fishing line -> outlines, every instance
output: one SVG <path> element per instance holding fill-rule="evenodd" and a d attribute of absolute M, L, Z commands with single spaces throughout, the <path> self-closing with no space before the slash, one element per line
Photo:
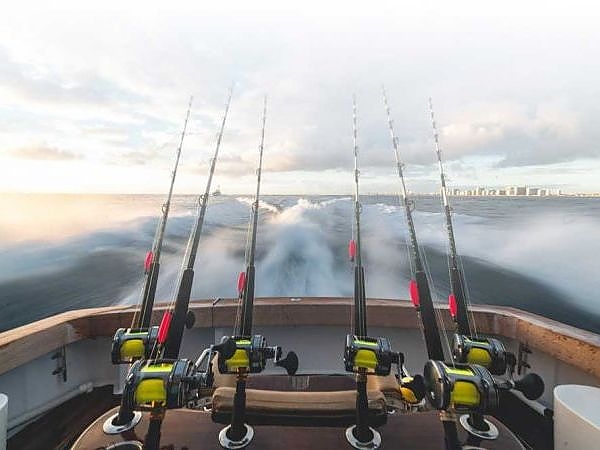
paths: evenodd
<path fill-rule="evenodd" d="M 194 275 L 194 265 L 210 192 L 214 172 L 233 93 L 233 84 L 230 89 L 215 146 L 214 156 L 211 160 L 209 173 L 204 194 L 198 197 L 196 221 L 190 234 L 186 248 L 179 279 L 177 285 L 177 293 L 172 298 L 164 314 L 160 324 L 158 337 L 152 350 L 153 356 L 162 352 L 164 357 L 177 359 L 179 352 L 183 331 L 188 313 L 189 303 Z"/>
<path fill-rule="evenodd" d="M 171 204 L 175 180 L 180 160 L 181 152 L 190 116 L 193 97 L 190 97 L 183 128 L 176 154 L 174 167 L 171 173 L 171 177 L 169 189 L 166 201 L 161 207 L 162 215 L 155 232 L 151 250 L 146 256 L 144 263 L 144 267 L 146 276 L 141 298 L 142 300 L 139 309 L 139 316 L 137 307 L 132 320 L 131 327 L 135 327 L 144 329 L 149 327 L 154 303 L 159 271 L 160 265 L 160 259 L 166 226 Z"/>
<path fill-rule="evenodd" d="M 360 202 L 359 187 L 359 181 L 360 171 L 358 167 L 357 121 L 356 97 L 353 93 L 352 99 L 353 117 L 353 142 L 355 191 L 354 200 L 354 223 L 353 238 L 349 244 L 349 255 L 354 264 L 354 334 L 358 336 L 367 336 L 366 299 L 366 291 L 364 273 L 364 269 L 362 265 L 360 222 L 360 218 L 362 210 L 362 206 Z"/>
<path fill-rule="evenodd" d="M 433 280 L 426 251 L 426 249 L 422 248 L 420 250 L 425 272 L 432 294 L 432 302 L 439 304 L 438 291 Z M 444 337 L 442 343 L 448 355 L 452 355 L 452 354 L 448 332 L 445 326 L 444 317 L 441 308 L 434 308 L 436 316 L 436 321 L 440 330 Z M 450 358 L 450 363 L 455 366 L 454 358 Z"/>
<path fill-rule="evenodd" d="M 254 264 L 255 260 L 256 242 L 258 223 L 262 166 L 266 123 L 267 105 L 267 98 L 265 95 L 263 106 L 262 123 L 259 150 L 259 160 L 256 172 L 257 179 L 255 196 L 251 209 L 251 216 L 249 222 L 245 253 L 245 271 L 240 273 L 238 280 L 238 306 L 236 312 L 236 317 L 234 327 L 234 335 L 239 336 L 252 336 L 253 312 L 253 307 L 255 292 L 255 269 Z"/>
<path fill-rule="evenodd" d="M 446 178 L 443 167 L 438 131 L 436 125 L 432 99 L 429 97 L 429 102 L 430 116 L 434 139 L 435 151 L 437 158 L 441 184 L 440 189 L 441 199 L 446 221 L 445 223 L 447 238 L 448 254 L 448 266 L 450 285 L 449 306 L 451 314 L 457 326 L 458 332 L 471 337 L 474 321 L 474 317 L 470 305 L 470 301 L 466 294 L 464 278 L 464 273 L 459 266 L 452 220 L 452 212 L 448 198 L 448 190 L 446 184 Z"/>
<path fill-rule="evenodd" d="M 422 322 L 422 328 L 429 358 L 437 360 L 444 360 L 443 345 L 440 338 L 438 313 L 432 301 L 431 290 L 429 286 L 426 262 L 423 258 L 416 234 L 412 212 L 414 204 L 408 197 L 403 171 L 404 165 L 401 160 L 399 150 L 398 139 L 395 134 L 385 88 L 382 87 L 383 102 L 387 117 L 388 126 L 396 163 L 397 173 L 400 180 L 401 191 L 399 197 L 404 209 L 410 241 L 410 248 L 409 253 L 414 264 L 414 272 L 411 264 L 411 279 L 409 285 L 410 296 L 418 317 Z"/>

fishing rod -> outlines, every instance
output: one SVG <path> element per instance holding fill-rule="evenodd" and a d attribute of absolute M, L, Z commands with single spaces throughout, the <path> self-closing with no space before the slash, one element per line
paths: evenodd
<path fill-rule="evenodd" d="M 198 199 L 198 210 L 185 253 L 182 271 L 178 282 L 175 300 L 169 306 L 163 316 L 154 340 L 148 340 L 153 346 L 148 359 L 137 358 L 129 369 L 124 388 L 119 411 L 104 422 L 103 429 L 106 434 L 118 434 L 134 428 L 141 419 L 140 410 L 150 411 L 148 429 L 144 439 L 144 448 L 150 450 L 158 450 L 160 446 L 161 429 L 166 410 L 183 407 L 186 401 L 193 398 L 193 392 L 200 387 L 206 387 L 212 384 L 212 371 L 199 372 L 199 366 L 186 359 L 178 359 L 184 326 L 192 327 L 194 318 L 188 310 L 194 277 L 194 265 L 210 194 L 210 190 L 233 93 L 233 86 L 229 92 L 210 167 L 205 191 Z M 233 352 L 233 343 L 223 342 L 221 346 L 212 345 L 209 350 L 211 354 L 219 352 L 230 357 Z M 135 333 L 120 346 L 135 345 Z M 156 389 L 156 385 L 160 385 L 162 389 Z"/>
<path fill-rule="evenodd" d="M 452 220 L 452 212 L 449 201 L 439 141 L 439 135 L 435 120 L 432 99 L 429 98 L 430 115 L 441 182 L 441 198 L 445 216 L 446 228 L 449 245 L 448 266 L 450 283 L 449 310 L 456 325 L 456 332 L 453 338 L 453 347 L 452 351 L 454 359 L 458 362 L 479 364 L 487 368 L 493 375 L 503 375 L 509 368 L 512 375 L 516 361 L 514 354 L 507 352 L 502 342 L 494 338 L 478 337 L 474 319 L 470 310 L 470 303 L 467 295 L 464 273 L 459 264 L 459 258 L 457 253 Z"/>
<path fill-rule="evenodd" d="M 465 294 L 465 286 L 464 275 L 459 267 L 455 240 L 453 228 L 451 208 L 449 203 L 447 190 L 445 173 L 444 172 L 439 141 L 439 137 L 434 114 L 432 99 L 429 98 L 430 115 L 434 138 L 435 150 L 438 162 L 441 184 L 440 190 L 446 222 L 446 229 L 449 246 L 449 256 L 448 260 L 450 284 L 450 294 L 448 298 L 450 312 L 457 326 L 457 331 L 463 335 L 471 336 L 474 329 L 470 321 L 468 300 Z"/>
<path fill-rule="evenodd" d="M 412 301 L 421 319 L 429 359 L 444 360 L 444 354 L 429 284 L 421 256 L 412 214 L 414 203 L 408 196 L 403 171 L 404 165 L 401 160 L 398 145 L 398 139 L 395 134 L 385 88 L 382 88 L 383 98 L 392 143 L 396 161 L 397 171 L 401 184 L 400 198 L 405 211 L 409 234 L 411 252 L 414 270 L 413 277 L 409 284 L 409 293 Z"/>
<path fill-rule="evenodd" d="M 360 172 L 358 166 L 357 124 L 356 98 L 353 94 L 353 142 L 355 191 L 354 200 L 354 218 L 353 237 L 350 241 L 349 246 L 349 254 L 350 258 L 354 263 L 354 333 L 358 336 L 367 336 L 366 297 L 364 268 L 362 264 L 361 245 L 360 226 L 360 217 L 362 208 L 359 195 L 359 176 Z"/>
<path fill-rule="evenodd" d="M 170 359 L 178 358 L 183 332 L 187 317 L 194 275 L 194 267 L 199 241 L 201 235 L 213 177 L 227 117 L 234 88 L 231 86 L 217 138 L 214 155 L 210 163 L 209 173 L 204 194 L 200 195 L 198 202 L 199 206 L 195 224 L 190 236 L 184 258 L 184 268 L 180 276 L 173 309 L 169 308 L 164 314 L 160 324 L 157 342 L 161 347 L 164 343 L 164 349 L 162 353 L 162 357 Z"/>
<path fill-rule="evenodd" d="M 250 241 L 246 253 L 246 266 L 245 271 L 241 272 L 238 279 L 238 291 L 240 295 L 240 305 L 238 309 L 238 318 L 236 321 L 235 334 L 238 336 L 252 336 L 253 312 L 253 307 L 255 292 L 255 262 L 256 240 L 258 223 L 260 191 L 265 132 L 267 104 L 267 96 L 264 97 L 261 133 L 259 149 L 259 163 L 256 171 L 257 177 L 255 200 L 252 206 L 252 218 L 249 224 L 249 229 Z"/>
<path fill-rule="evenodd" d="M 145 281 L 142 298 L 141 313 L 136 324 L 139 329 L 147 329 L 150 324 L 155 297 L 160 266 L 160 259 L 166 224 L 170 209 L 173 190 L 180 158 L 183 143 L 186 131 L 192 104 L 193 98 L 191 95 L 180 140 L 177 150 L 174 168 L 171 174 L 171 180 L 166 202 L 162 205 L 162 216 L 157 228 L 153 244 L 151 249 L 147 254 L 144 262 L 145 272 Z"/>
<path fill-rule="evenodd" d="M 404 208 L 408 227 L 412 260 L 411 269 L 414 273 L 409 285 L 409 293 L 413 304 L 421 320 L 429 360 L 445 361 L 441 338 L 426 271 L 421 256 L 412 214 L 414 203 L 408 196 L 403 171 L 404 165 L 401 160 L 398 145 L 398 139 L 395 134 L 389 104 L 384 86 L 382 88 L 383 101 L 395 157 L 398 175 L 401 183 L 400 199 Z M 455 450 L 461 447 L 459 441 L 455 417 L 445 412 L 440 412 L 440 418 L 443 424 L 445 445 L 446 450 Z"/>
<path fill-rule="evenodd" d="M 272 359 L 275 366 L 284 368 L 290 376 L 297 372 L 299 362 L 296 353 L 291 350 L 283 359 L 281 346 L 267 346 L 267 340 L 261 335 L 252 335 L 254 296 L 255 298 L 255 257 L 260 195 L 260 191 L 267 108 L 267 97 L 264 96 L 258 167 L 256 171 L 257 181 L 255 198 L 252 207 L 252 215 L 249 225 L 249 239 L 246 252 L 246 269 L 238 276 L 238 287 L 239 301 L 234 329 L 235 336 L 227 338 L 233 345 L 234 352 L 228 356 L 221 355 L 218 359 L 219 373 L 235 374 L 236 385 L 230 424 L 223 428 L 219 434 L 219 441 L 222 447 L 230 449 L 237 449 L 246 447 L 253 440 L 254 432 L 252 427 L 245 422 L 246 414 L 246 388 L 247 378 L 250 373 L 260 373 L 265 369 L 267 360 Z M 221 345 L 226 346 L 225 340 Z"/>
<path fill-rule="evenodd" d="M 404 357 L 402 353 L 392 351 L 391 344 L 387 338 L 383 337 L 372 338 L 368 336 L 367 327 L 367 312 L 364 268 L 362 264 L 360 225 L 360 218 L 362 207 L 359 194 L 359 177 L 357 133 L 357 111 L 355 94 L 352 97 L 353 121 L 354 182 L 355 186 L 353 235 L 348 248 L 350 260 L 354 263 L 354 295 L 353 334 L 347 335 L 344 353 L 344 362 L 346 371 L 356 374 L 356 424 L 346 429 L 346 439 L 351 446 L 357 449 L 377 449 L 381 444 L 381 436 L 376 430 L 369 426 L 369 411 L 367 389 L 367 379 L 369 375 L 376 375 L 384 377 L 389 375 L 393 364 L 397 366 L 398 383 L 403 377 L 403 369 Z M 411 391 L 411 396 L 418 397 L 419 393 Z M 409 387 L 400 385 L 400 389 L 409 389 Z"/>
<path fill-rule="evenodd" d="M 211 162 L 205 193 L 198 198 L 199 206 L 196 221 L 188 242 L 182 271 L 178 284 L 176 296 L 164 313 L 159 327 L 153 327 L 144 333 L 131 330 L 118 329 L 113 339 L 112 358 L 125 362 L 133 362 L 128 372 L 119 410 L 115 415 L 108 418 L 103 425 L 104 432 L 108 434 L 118 434 L 134 428 L 141 419 L 141 412 L 135 408 L 150 410 L 150 421 L 143 448 L 158 450 L 159 446 L 161 425 L 166 409 L 180 406 L 181 396 L 167 395 L 164 399 L 152 386 L 154 381 L 162 379 L 165 384 L 182 380 L 193 369 L 188 360 L 177 360 L 184 328 L 189 321 L 188 310 L 194 273 L 193 269 L 198 245 L 210 192 L 210 188 L 226 121 L 231 101 L 233 88 L 231 88 L 228 97 L 216 144 L 215 152 Z"/>
<path fill-rule="evenodd" d="M 515 389 L 521 391 L 530 401 L 539 398 L 544 390 L 543 380 L 536 373 L 530 373 L 518 380 L 512 379 L 516 362 L 515 354 L 507 352 L 501 340 L 477 336 L 474 320 L 470 312 L 470 302 L 466 295 L 464 274 L 459 265 L 453 228 L 451 208 L 449 202 L 446 182 L 432 100 L 429 97 L 429 108 L 441 184 L 440 192 L 446 221 L 446 228 L 449 245 L 448 265 L 450 282 L 449 309 L 456 326 L 456 332 L 453 339 L 452 357 L 456 367 L 472 372 L 479 392 L 484 392 L 485 404 L 480 403 L 477 408 L 463 408 L 467 414 L 460 417 L 461 425 L 468 431 L 469 437 L 466 444 L 479 445 L 481 439 L 492 440 L 497 438 L 499 433 L 495 426 L 484 418 L 485 414 L 497 407 L 501 390 Z M 435 380 L 444 378 L 460 380 L 461 375 L 456 373 L 456 368 L 450 368 L 440 361 L 429 361 L 425 368 L 425 378 L 435 385 Z M 442 400 L 446 395 L 448 387 L 439 384 L 428 392 L 437 392 L 430 399 L 436 408 L 449 406 Z M 503 375 L 509 368 L 509 380 L 502 382 L 496 382 L 491 375 Z"/>
<path fill-rule="evenodd" d="M 111 350 L 111 359 L 113 364 L 129 364 L 137 359 L 150 357 L 155 346 L 159 332 L 159 326 L 150 326 L 160 268 L 160 261 L 166 225 L 171 205 L 172 195 L 183 144 L 190 115 L 193 98 L 191 95 L 177 151 L 174 168 L 171 174 L 170 184 L 166 201 L 162 206 L 162 215 L 156 230 L 151 250 L 147 254 L 144 262 L 145 280 L 142 295 L 142 302 L 139 309 L 135 311 L 130 328 L 118 328 L 114 335 Z"/>

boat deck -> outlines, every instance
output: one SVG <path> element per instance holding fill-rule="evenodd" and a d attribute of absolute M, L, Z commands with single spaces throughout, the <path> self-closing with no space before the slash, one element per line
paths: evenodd
<path fill-rule="evenodd" d="M 410 414 L 400 414 L 389 416 L 387 424 L 378 429 L 382 437 L 381 449 L 439 450 L 444 448 L 443 430 L 436 410 Z M 196 410 L 180 409 L 168 411 L 162 426 L 161 449 L 177 450 L 212 449 L 219 449 L 218 434 L 224 425 L 213 423 L 210 412 Z M 338 449 L 351 448 L 345 439 L 343 428 L 314 427 L 256 426 L 255 437 L 247 449 L 278 450 L 282 449 L 293 450 Z M 118 410 L 116 408 L 109 411 L 95 421 L 74 445 L 71 450 L 105 449 L 118 442 L 135 441 L 143 442 L 148 427 L 148 417 L 147 413 L 135 429 L 117 436 L 108 436 L 102 432 L 102 423 Z M 490 450 L 498 449 L 509 450 L 524 448 L 509 430 L 494 418 L 489 418 L 500 430 L 500 436 L 497 440 L 484 442 L 483 446 Z M 460 429 L 462 440 L 466 440 L 466 433 Z"/>

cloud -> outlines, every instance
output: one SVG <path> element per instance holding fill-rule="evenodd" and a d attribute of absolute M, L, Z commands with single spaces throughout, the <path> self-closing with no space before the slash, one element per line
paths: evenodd
<path fill-rule="evenodd" d="M 98 73 L 79 71 L 63 73 L 58 71 L 51 65 L 30 64 L 18 62 L 8 54 L 5 48 L 0 47 L 0 86 L 30 102 L 57 104 L 101 104 L 138 103 L 144 101 L 144 97 L 119 85 L 112 80 L 104 77 Z"/>
<path fill-rule="evenodd" d="M 8 152 L 10 156 L 19 159 L 53 161 L 59 161 L 78 160 L 83 159 L 82 155 L 77 154 L 67 150 L 63 150 L 43 144 L 42 144 L 14 149 Z"/>
<path fill-rule="evenodd" d="M 438 120 L 441 144 L 444 151 L 444 159 L 451 160 L 471 156 L 499 157 L 496 167 L 503 168 L 509 167 L 545 165 L 585 158 L 596 158 L 600 156 L 600 148 L 588 142 L 599 133 L 564 101 L 551 100 L 532 105 L 514 101 L 505 101 L 470 105 L 443 124 Z"/>
<path fill-rule="evenodd" d="M 471 174 L 479 170 L 473 159 L 493 160 L 497 168 L 531 167 L 600 156 L 597 145 L 600 135 L 590 117 L 598 117 L 598 105 L 592 100 L 600 74 L 595 55 L 599 32 L 593 24 L 571 21 L 556 32 L 564 17 L 555 23 L 545 16 L 531 20 L 520 17 L 521 5 L 507 9 L 510 25 L 494 17 L 432 15 L 416 6 L 410 14 L 398 14 L 400 8 L 391 2 L 384 11 L 359 8 L 355 15 L 323 14 L 322 7 L 285 14 L 275 8 L 266 15 L 251 11 L 247 16 L 216 11 L 157 14 L 147 10 L 100 11 L 96 14 L 75 13 L 76 19 L 62 19 L 59 14 L 21 18 L 0 28 L 0 89 L 7 99 L 0 107 L 0 140 L 5 148 L 18 148 L 29 142 L 31 130 L 61 148 L 76 149 L 88 159 L 105 163 L 144 166 L 139 170 L 171 169 L 190 92 L 195 95 L 182 158 L 182 171 L 206 173 L 231 80 L 237 81 L 216 172 L 237 177 L 255 173 L 263 94 L 269 97 L 264 162 L 264 170 L 297 177 L 326 170 L 343 175 L 353 169 L 351 93 L 357 93 L 359 162 L 362 173 L 386 173 L 395 166 L 379 85 L 385 81 L 403 162 L 423 182 L 433 178 L 435 158 L 426 98 L 433 95 L 444 156 L 448 163 L 465 160 Z M 120 183 L 128 189 L 127 181 L 110 178 L 105 183 Z M 329 180 L 322 178 L 325 191 Z M 434 27 L 437 33 L 422 31 Z"/>

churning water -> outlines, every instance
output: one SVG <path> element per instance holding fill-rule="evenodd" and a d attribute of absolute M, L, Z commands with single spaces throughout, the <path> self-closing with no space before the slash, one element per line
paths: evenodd
<path fill-rule="evenodd" d="M 143 279 L 143 261 L 154 235 L 163 196 L 11 195 L 0 224 L 0 331 L 71 309 L 138 302 Z M 463 261 L 471 302 L 517 307 L 600 333 L 600 198 L 483 198 L 453 199 L 456 242 Z M 352 198 L 339 196 L 323 197 L 265 196 L 261 204 L 257 243 L 256 296 L 352 296 L 352 267 L 347 258 L 347 245 L 352 233 Z M 193 298 L 236 297 L 237 274 L 243 269 L 251 198 L 231 196 L 211 197 L 195 268 Z M 410 274 L 404 213 L 395 197 L 364 197 L 362 217 L 362 244 L 368 297 L 406 298 Z M 446 263 L 446 233 L 438 197 L 417 197 L 414 213 L 418 238 L 427 257 L 438 301 L 445 301 L 449 287 Z M 167 228 L 157 299 L 166 302 L 172 298 L 187 238 L 196 214 L 197 199 L 191 196 L 176 197 Z"/>

